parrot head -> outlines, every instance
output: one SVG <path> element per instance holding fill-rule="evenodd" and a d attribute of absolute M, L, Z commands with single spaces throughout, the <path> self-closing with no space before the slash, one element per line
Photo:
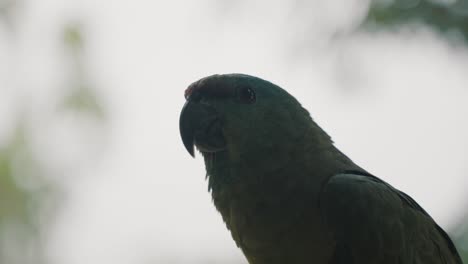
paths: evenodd
<path fill-rule="evenodd" d="M 294 151 L 301 146 L 305 136 L 310 134 L 310 130 L 319 129 L 312 120 L 309 114 L 294 97 L 278 86 L 262 79 L 252 76 L 241 74 L 224 74 L 205 77 L 191 84 L 185 91 L 186 102 L 180 114 L 180 132 L 183 143 L 190 155 L 194 156 L 194 146 L 204 155 L 208 174 L 208 165 L 214 163 L 222 164 L 223 168 L 236 166 L 236 168 L 245 167 L 252 168 L 258 166 L 265 166 L 272 169 L 291 159 Z M 325 135 L 325 141 L 331 141 L 323 131 L 315 135 Z"/>

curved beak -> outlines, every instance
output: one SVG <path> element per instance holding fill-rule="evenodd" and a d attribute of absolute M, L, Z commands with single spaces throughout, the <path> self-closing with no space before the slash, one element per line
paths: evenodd
<path fill-rule="evenodd" d="M 192 110 L 194 103 L 187 101 L 184 105 L 181 112 L 179 122 L 179 128 L 181 137 L 184 145 L 186 149 L 193 158 L 194 156 L 194 141 L 195 127 L 192 120 L 196 119 L 195 111 Z"/>
<path fill-rule="evenodd" d="M 216 110 L 210 106 L 191 101 L 187 101 L 183 107 L 180 115 L 179 126 L 181 136 L 184 146 L 191 156 L 194 157 L 194 146 L 196 140 L 201 140 L 200 144 L 209 142 L 209 146 L 204 146 L 209 148 L 203 150 L 207 151 L 212 150 L 216 150 L 221 146 L 223 146 L 222 141 L 216 141 L 216 134 L 210 133 L 210 132 L 217 131 L 213 121 L 218 119 L 218 114 Z M 209 128 L 215 129 L 212 131 Z M 208 142 L 206 137 L 209 137 Z"/>

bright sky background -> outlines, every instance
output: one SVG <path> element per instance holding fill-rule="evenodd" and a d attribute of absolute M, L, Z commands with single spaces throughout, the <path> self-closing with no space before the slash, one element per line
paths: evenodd
<path fill-rule="evenodd" d="M 191 82 L 210 74 L 238 72 L 256 75 L 280 85 L 298 98 L 322 127 L 332 136 L 339 148 L 364 168 L 411 195 L 445 228 L 453 227 L 459 222 L 466 205 L 466 193 L 468 165 L 468 103 L 468 50 L 463 46 L 450 43 L 429 29 L 414 25 L 399 31 L 375 33 L 352 33 L 348 30 L 359 23 L 366 10 L 366 1 L 298 1 L 297 7 L 285 1 L 171 1 L 75 0 L 28 0 L 20 5 L 15 41 L 0 40 L 0 61 L 12 62 L 8 64 L 0 63 L 0 83 L 3 95 L 0 99 L 0 142 L 10 133 L 15 111 L 26 104 L 37 120 L 36 148 L 50 168 L 60 176 L 55 180 L 63 186 L 66 198 L 48 236 L 47 255 L 56 264 L 215 263 L 246 263 L 211 202 L 204 176 L 203 159 L 193 159 L 186 153 L 179 136 L 178 117 L 184 101 L 183 91 Z M 109 114 L 108 128 L 96 132 L 91 124 L 81 124 L 79 129 L 74 119 L 54 120 L 42 118 L 52 111 L 63 81 L 64 69 L 62 62 L 63 51 L 57 40 L 64 24 L 79 21 L 85 30 L 85 56 L 87 69 Z M 105 142 L 101 155 L 92 155 L 95 145 Z"/>

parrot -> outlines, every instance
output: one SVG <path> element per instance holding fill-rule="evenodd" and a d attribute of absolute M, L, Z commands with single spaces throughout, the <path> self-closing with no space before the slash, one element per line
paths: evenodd
<path fill-rule="evenodd" d="M 287 91 L 269 81 L 250 75 L 235 73 L 208 76 L 189 85 L 185 92 L 185 103 L 180 114 L 179 123 L 180 134 L 184 147 L 195 158 L 195 148 L 200 152 L 204 160 L 209 191 L 215 206 L 235 242 L 250 264 L 459 264 L 463 263 L 454 244 L 449 236 L 419 204 L 408 195 L 357 165 L 337 148 L 331 138 L 311 117 L 308 111 Z"/>

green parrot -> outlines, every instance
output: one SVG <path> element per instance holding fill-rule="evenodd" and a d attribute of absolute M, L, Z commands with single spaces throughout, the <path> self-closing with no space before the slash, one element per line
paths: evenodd
<path fill-rule="evenodd" d="M 411 197 L 371 174 L 357 165 L 335 147 L 330 137 L 313 121 L 308 112 L 296 99 L 277 85 L 256 77 L 242 74 L 225 74 L 206 77 L 191 84 L 185 91 L 186 102 L 180 116 L 180 131 L 183 143 L 188 152 L 194 157 L 194 146 L 200 151 L 204 159 L 208 184 L 215 205 L 237 245 L 242 251 L 250 264 L 404 264 L 461 264 L 462 260 L 449 236 Z"/>

